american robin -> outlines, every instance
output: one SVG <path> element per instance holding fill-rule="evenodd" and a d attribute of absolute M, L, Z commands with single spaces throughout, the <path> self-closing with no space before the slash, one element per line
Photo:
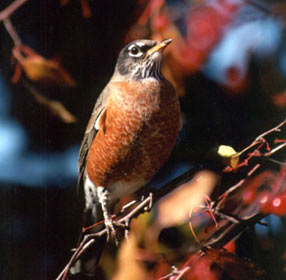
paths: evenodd
<path fill-rule="evenodd" d="M 167 160 L 175 144 L 180 127 L 181 119 L 178 99 L 174 87 L 163 76 L 161 72 L 162 54 L 164 49 L 171 43 L 172 39 L 167 39 L 160 42 L 149 40 L 137 40 L 130 43 L 120 52 L 115 69 L 114 74 L 100 95 L 95 105 L 81 145 L 78 164 L 79 170 L 79 183 L 84 185 L 86 211 L 90 216 L 88 223 L 92 224 L 103 218 L 109 233 L 114 234 L 114 229 L 110 214 L 110 210 L 116 201 L 123 196 L 133 193 L 146 184 L 156 172 Z M 85 271 L 89 270 L 86 265 Z"/>

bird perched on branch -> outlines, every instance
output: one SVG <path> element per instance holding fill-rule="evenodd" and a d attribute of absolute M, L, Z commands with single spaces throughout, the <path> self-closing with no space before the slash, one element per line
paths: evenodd
<path fill-rule="evenodd" d="M 175 144 L 181 124 L 179 102 L 174 87 L 163 76 L 161 72 L 161 66 L 164 49 L 171 43 L 172 39 L 167 39 L 160 42 L 149 40 L 137 40 L 130 43 L 120 52 L 115 69 L 114 74 L 100 95 L 95 105 L 81 145 L 78 164 L 79 170 L 79 184 L 84 186 L 85 198 L 85 209 L 88 225 L 94 224 L 103 219 L 108 233 L 107 240 L 111 236 L 116 240 L 114 225 L 110 215 L 111 208 L 121 197 L 133 193 L 146 184 L 167 160 Z M 89 260 L 81 263 L 79 271 L 84 274 L 93 275 L 95 268 L 95 262 L 88 256 Z M 77 269 L 74 267 L 71 271 L 75 274 Z"/>

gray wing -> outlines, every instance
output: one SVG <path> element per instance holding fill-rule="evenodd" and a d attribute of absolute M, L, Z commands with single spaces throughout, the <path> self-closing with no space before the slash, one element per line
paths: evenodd
<path fill-rule="evenodd" d="M 105 111 L 107 99 L 111 92 L 107 86 L 102 92 L 98 98 L 87 126 L 81 145 L 79 153 L 78 164 L 78 170 L 79 172 L 77 189 L 79 193 L 79 191 L 83 191 L 82 185 L 84 185 L 86 178 L 86 163 L 89 150 L 92 143 L 97 134 L 96 123 L 98 119 L 100 119 L 101 114 Z M 73 273 L 80 276 L 89 273 L 93 274 L 100 257 L 105 244 L 105 237 L 98 239 L 101 241 L 89 247 L 87 251 L 89 253 L 82 255 L 78 261 L 72 266 Z M 97 211 L 95 217 L 94 215 L 93 209 L 85 209 L 83 217 L 83 228 L 94 224 L 98 221 L 103 219 L 100 211 Z M 83 239 L 85 234 L 82 230 L 78 243 L 79 244 Z M 94 205 L 94 207 L 98 207 L 101 205 Z"/>
<path fill-rule="evenodd" d="M 79 153 L 78 164 L 79 177 L 78 178 L 78 189 L 85 180 L 85 173 L 87 157 L 90 146 L 97 133 L 98 129 L 97 130 L 96 124 L 102 114 L 105 110 L 106 106 L 106 103 L 111 91 L 109 86 L 106 86 L 98 98 L 89 121 L 82 141 Z"/>

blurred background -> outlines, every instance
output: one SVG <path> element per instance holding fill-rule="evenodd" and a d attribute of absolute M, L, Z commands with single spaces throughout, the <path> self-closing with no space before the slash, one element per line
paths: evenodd
<path fill-rule="evenodd" d="M 286 94 L 286 69 L 285 24 L 286 6 L 283 0 L 124 0 L 120 1 L 102 0 L 69 0 L 13 1 L 22 4 L 10 14 L 6 8 L 14 2 L 5 0 L 0 2 L 0 194 L 0 240 L 1 244 L 0 279 L 54 279 L 67 262 L 71 249 L 76 243 L 80 230 L 83 205 L 81 196 L 77 194 L 77 158 L 80 143 L 91 112 L 97 97 L 112 74 L 118 53 L 123 46 L 133 39 L 150 38 L 157 40 L 172 37 L 173 41 L 166 51 L 163 73 L 176 87 L 181 103 L 183 127 L 173 155 L 152 183 L 159 186 L 182 173 L 199 165 L 215 171 L 221 170 L 221 162 L 214 154 L 219 145 L 229 145 L 239 151 L 251 143 L 256 136 L 285 120 Z M 285 279 L 286 237 L 285 217 L 272 216 L 267 217 L 270 227 L 256 227 L 256 232 L 265 242 L 259 243 L 253 233 L 241 237 L 238 255 L 254 259 L 266 272 L 265 279 Z M 239 178 L 239 173 L 222 179 L 228 187 Z M 279 166 L 265 161 L 265 169 L 278 170 Z M 276 160 L 285 161 L 285 151 L 276 156 Z"/>

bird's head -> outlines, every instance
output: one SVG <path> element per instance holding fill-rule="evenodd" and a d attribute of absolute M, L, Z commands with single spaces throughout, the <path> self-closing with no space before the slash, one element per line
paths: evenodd
<path fill-rule="evenodd" d="M 116 66 L 115 72 L 126 79 L 138 80 L 148 78 L 154 78 L 159 80 L 163 79 L 161 72 L 161 64 L 163 55 L 162 54 L 164 49 L 171 43 L 172 39 L 165 39 L 164 41 L 158 42 L 151 40 L 136 40 L 130 43 L 125 47 L 122 50 L 119 55 Z"/>

